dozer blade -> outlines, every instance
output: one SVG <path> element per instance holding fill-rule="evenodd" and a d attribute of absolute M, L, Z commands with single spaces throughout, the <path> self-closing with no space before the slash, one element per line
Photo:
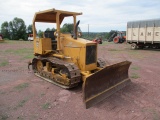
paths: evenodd
<path fill-rule="evenodd" d="M 129 83 L 130 83 L 130 80 L 128 76 L 128 70 L 131 63 L 132 62 L 126 61 L 122 61 L 124 62 L 117 63 L 106 67 L 100 70 L 88 77 L 86 79 L 83 84 L 83 99 L 86 106 L 86 108 L 88 108 L 98 103 L 124 87 Z"/>

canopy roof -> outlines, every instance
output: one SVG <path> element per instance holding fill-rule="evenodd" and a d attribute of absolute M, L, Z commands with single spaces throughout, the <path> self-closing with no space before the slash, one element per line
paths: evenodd
<path fill-rule="evenodd" d="M 156 19 L 152 19 L 146 20 L 132 21 L 127 22 L 127 28 L 137 28 L 141 27 L 139 28 L 150 27 L 160 27 L 160 18 Z"/>
<path fill-rule="evenodd" d="M 77 15 L 82 15 L 82 13 L 71 12 L 59 10 L 57 10 L 53 8 L 53 9 L 46 10 L 44 11 L 36 12 L 34 17 L 33 22 L 45 22 L 52 23 L 56 23 L 56 14 L 59 13 L 60 13 L 59 19 L 61 24 L 62 20 L 63 22 L 64 17 L 67 17 Z"/>

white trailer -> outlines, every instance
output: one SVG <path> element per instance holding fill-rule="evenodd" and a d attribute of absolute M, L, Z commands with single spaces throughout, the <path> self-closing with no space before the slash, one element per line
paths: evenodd
<path fill-rule="evenodd" d="M 153 20 L 147 20 L 135 21 L 131 21 L 127 23 L 127 30 L 126 39 L 127 43 L 131 44 L 131 48 L 133 49 L 140 48 L 144 48 L 146 46 L 156 48 L 160 48 L 160 19 L 155 19 Z"/>

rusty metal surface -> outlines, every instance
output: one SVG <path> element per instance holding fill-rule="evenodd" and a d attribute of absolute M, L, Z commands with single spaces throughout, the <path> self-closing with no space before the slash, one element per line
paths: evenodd
<path fill-rule="evenodd" d="M 128 70 L 131 63 L 132 62 L 126 61 L 124 61 L 122 62 L 108 66 L 107 66 L 101 70 L 100 70 L 87 78 L 85 82 L 84 80 L 83 87 L 83 99 L 86 106 L 86 108 L 88 108 L 98 103 L 114 93 L 120 89 L 126 86 L 130 81 L 129 77 L 128 76 Z"/>

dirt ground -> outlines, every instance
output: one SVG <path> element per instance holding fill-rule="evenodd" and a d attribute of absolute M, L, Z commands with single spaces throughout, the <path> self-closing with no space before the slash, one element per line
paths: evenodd
<path fill-rule="evenodd" d="M 27 63 L 33 56 L 32 54 L 33 50 L 33 43 L 28 41 L 7 41 L 4 43 L 0 43 L 0 119 L 3 120 L 160 120 L 160 50 L 151 49 L 137 50 L 131 50 L 130 45 L 124 44 L 105 43 L 98 46 L 98 56 L 103 58 L 107 60 L 107 64 L 112 64 L 120 61 L 127 60 L 131 61 L 132 63 L 129 70 L 129 75 L 131 80 L 131 84 L 114 94 L 100 103 L 89 109 L 85 109 L 82 99 L 82 95 L 81 86 L 78 87 L 71 90 L 67 90 L 63 89 L 34 76 L 33 72 L 29 71 L 28 72 Z"/>

